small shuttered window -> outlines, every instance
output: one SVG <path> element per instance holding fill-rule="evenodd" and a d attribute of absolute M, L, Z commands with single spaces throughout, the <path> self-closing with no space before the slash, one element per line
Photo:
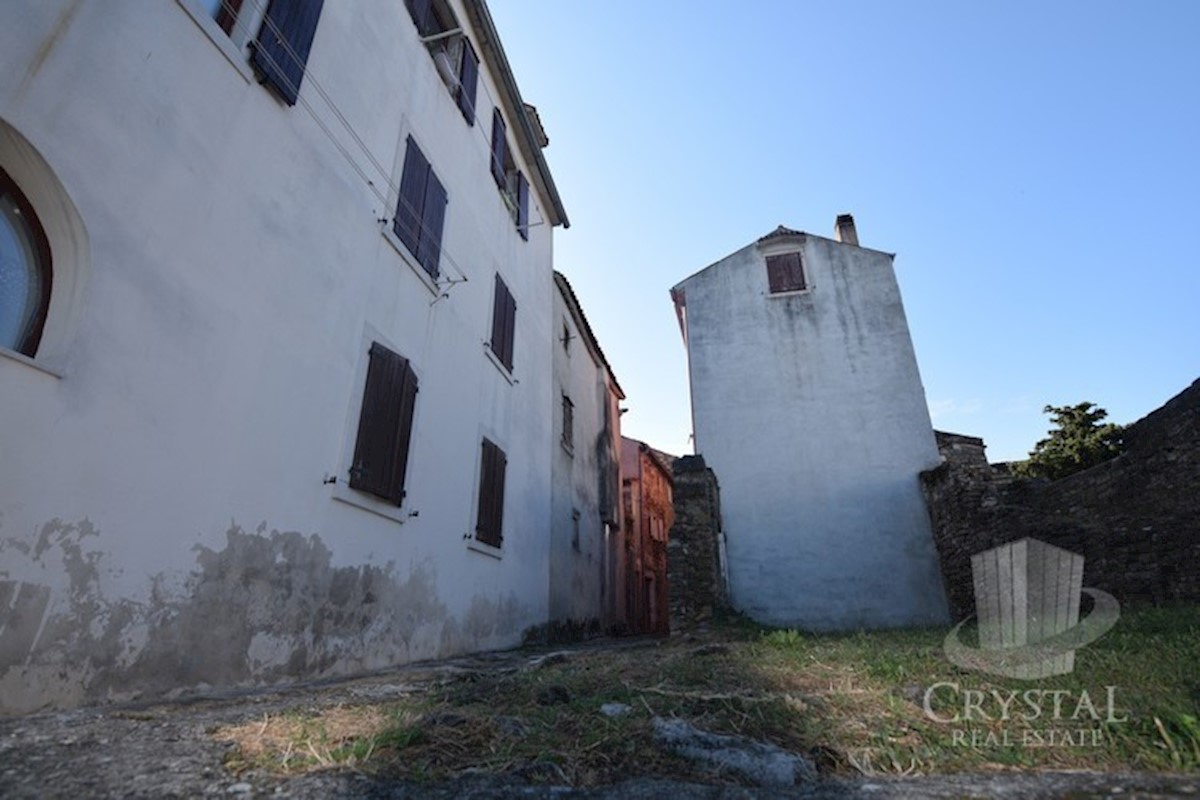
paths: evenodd
<path fill-rule="evenodd" d="M 480 474 L 479 499 L 475 539 L 481 542 L 499 548 L 502 542 L 502 529 L 505 477 L 507 463 L 505 454 L 495 443 L 484 437 L 482 443 L 482 458 Z"/>
<path fill-rule="evenodd" d="M 376 342 L 371 345 L 366 381 L 349 484 L 351 488 L 373 494 L 399 507 L 404 499 L 404 487 L 418 380 L 407 359 Z"/>
<path fill-rule="evenodd" d="M 507 191 L 507 186 L 505 165 L 507 144 L 506 137 L 506 125 L 498 108 L 494 108 L 491 146 L 491 169 L 493 177 L 498 187 L 503 191 Z"/>
<path fill-rule="evenodd" d="M 522 239 L 528 240 L 529 210 L 529 188 L 528 183 L 523 174 L 518 173 L 517 178 L 517 228 Z"/>
<path fill-rule="evenodd" d="M 469 40 L 464 37 L 462 43 L 462 53 L 459 74 L 459 85 L 456 92 L 457 103 L 468 124 L 473 125 L 475 120 L 475 106 L 477 89 L 479 60 Z"/>
<path fill-rule="evenodd" d="M 569 449 L 573 449 L 573 403 L 568 396 L 562 395 L 562 444 Z"/>
<path fill-rule="evenodd" d="M 252 63 L 262 82 L 268 85 L 290 106 L 296 103 L 324 0 L 270 0 L 257 38 L 252 45 Z"/>
<path fill-rule="evenodd" d="M 497 273 L 495 282 L 492 331 L 490 345 L 492 352 L 508 371 L 512 371 L 513 363 L 516 302 L 502 278 Z"/>
<path fill-rule="evenodd" d="M 392 228 L 396 235 L 435 281 L 440 273 L 439 265 L 441 242 L 447 198 L 447 193 L 423 154 L 410 135 L 407 141 L 406 152 L 396 213 Z"/>
<path fill-rule="evenodd" d="M 799 252 L 782 254 L 766 257 L 770 293 L 777 293 L 802 290 L 806 288 L 801 256 Z"/>

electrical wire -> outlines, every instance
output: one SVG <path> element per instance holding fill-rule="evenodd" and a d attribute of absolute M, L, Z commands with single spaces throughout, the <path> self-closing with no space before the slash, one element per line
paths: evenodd
<path fill-rule="evenodd" d="M 269 29 L 281 46 L 285 56 L 302 68 L 311 85 L 368 160 L 390 192 L 394 192 L 398 199 L 398 207 L 401 203 L 419 225 L 417 233 L 418 239 L 426 230 L 425 223 L 409 200 L 401 195 L 400 188 L 392 179 L 390 171 L 385 169 L 341 110 L 329 95 L 317 77 L 298 54 L 267 13 L 267 9 L 257 0 L 248 0 L 262 20 L 263 26 Z M 283 71 L 280 64 L 268 53 L 263 53 L 276 68 L 279 77 L 297 97 L 298 101 L 314 120 L 340 153 L 386 208 L 390 206 L 387 196 L 381 195 L 362 167 L 333 133 L 308 101 L 300 96 L 299 89 Z M 249 22 L 230 5 L 229 0 L 222 0 L 222 4 L 248 42 L 252 40 Z M 442 248 L 441 253 L 464 281 L 468 278 L 463 269 L 446 249 Z M 480 126 L 471 125 L 479 128 L 478 134 L 485 148 L 484 154 L 490 164 L 492 157 L 491 146 Z M 498 105 L 484 81 L 477 80 L 494 106 Z M 546 224 L 538 207 L 538 221 L 526 223 L 526 228 Z"/>

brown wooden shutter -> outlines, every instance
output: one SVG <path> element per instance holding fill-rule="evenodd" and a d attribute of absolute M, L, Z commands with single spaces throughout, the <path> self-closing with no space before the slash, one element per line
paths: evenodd
<path fill-rule="evenodd" d="M 511 372 L 513 366 L 516 302 L 501 276 L 496 274 L 493 309 L 493 322 L 490 347 L 497 359 Z"/>
<path fill-rule="evenodd" d="M 432 6 L 432 0 L 407 0 L 406 4 L 409 8 L 410 14 L 418 30 L 419 35 L 423 37 L 428 35 L 432 32 L 434 17 Z"/>
<path fill-rule="evenodd" d="M 505 306 L 503 342 L 501 359 L 510 372 L 513 368 L 514 352 L 515 326 L 516 303 L 513 297 L 505 286 Z"/>
<path fill-rule="evenodd" d="M 517 179 L 517 228 L 520 235 L 524 240 L 528 240 L 529 204 L 529 190 L 528 183 L 523 174 L 518 172 Z"/>
<path fill-rule="evenodd" d="M 788 272 L 788 284 L 792 290 L 800 290 L 804 289 L 806 285 L 803 272 L 801 254 L 798 252 L 786 254 L 784 257 L 786 268 Z"/>
<path fill-rule="evenodd" d="M 488 439 L 484 437 L 482 444 L 478 514 L 477 515 L 476 538 L 480 541 L 496 547 L 501 547 L 506 458 L 502 450 Z"/>
<path fill-rule="evenodd" d="M 498 273 L 495 277 L 492 325 L 490 345 L 493 354 L 502 359 L 504 332 L 504 323 L 507 289 L 501 277 Z"/>
<path fill-rule="evenodd" d="M 418 256 L 428 179 L 431 171 L 428 162 L 410 135 L 407 140 L 406 152 L 396 213 L 393 223 L 394 232 L 414 256 Z"/>
<path fill-rule="evenodd" d="M 505 168 L 506 138 L 506 126 L 499 108 L 495 108 L 493 117 L 491 167 L 492 174 L 499 188 L 507 192 Z"/>
<path fill-rule="evenodd" d="M 422 226 L 418 249 L 418 260 L 436 282 L 440 272 L 439 262 L 445 212 L 448 200 L 446 191 L 430 167 L 428 175 L 422 210 Z"/>
<path fill-rule="evenodd" d="M 573 447 L 573 402 L 564 394 L 562 400 L 563 431 L 562 438 L 563 443 L 569 447 Z"/>
<path fill-rule="evenodd" d="M 324 0 L 273 0 L 268 5 L 257 39 L 253 42 L 251 62 L 263 82 L 272 87 L 287 104 L 295 105 Z"/>
<path fill-rule="evenodd" d="M 766 259 L 770 292 L 774 293 L 803 290 L 805 286 L 803 269 L 801 257 L 799 252 L 769 256 Z"/>
<path fill-rule="evenodd" d="M 418 389 L 416 376 L 407 360 L 376 341 L 371 347 L 353 461 L 349 483 L 352 488 L 373 494 L 398 506 L 402 503 L 415 400 Z"/>
<path fill-rule="evenodd" d="M 417 377 L 410 364 L 405 360 L 403 378 L 398 399 L 399 403 L 398 424 L 395 446 L 393 450 L 392 490 L 389 497 L 396 505 L 400 505 L 406 495 L 405 486 L 408 458 L 410 447 L 413 417 L 416 397 L 419 389 Z"/>
<path fill-rule="evenodd" d="M 475 107 L 478 77 L 478 58 L 469 40 L 464 37 L 459 76 L 459 86 L 457 92 L 457 103 L 469 125 L 474 125 L 475 117 Z"/>

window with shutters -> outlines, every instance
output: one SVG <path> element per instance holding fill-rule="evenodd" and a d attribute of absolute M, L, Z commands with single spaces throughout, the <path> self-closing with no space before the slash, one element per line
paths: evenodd
<path fill-rule="evenodd" d="M 430 277 L 436 282 L 440 273 L 439 265 L 444 218 L 448 199 L 446 191 L 426 158 L 411 136 L 408 136 L 396 212 L 393 224 L 394 233 Z"/>
<path fill-rule="evenodd" d="M 565 393 L 562 397 L 562 430 L 561 443 L 568 453 L 573 454 L 574 441 L 573 434 L 573 430 L 574 408 L 573 403 Z"/>
<path fill-rule="evenodd" d="M 474 125 L 479 63 L 476 51 L 460 26 L 452 9 L 444 0 L 405 0 L 406 6 L 422 41 L 433 59 L 440 77 L 447 87 L 469 125 Z"/>
<path fill-rule="evenodd" d="M 507 138 L 507 126 L 499 108 L 494 109 L 491 143 L 491 172 L 505 205 L 513 219 L 517 230 L 522 239 L 528 240 L 529 216 L 529 185 L 524 175 L 516 166 Z"/>
<path fill-rule="evenodd" d="M 806 285 L 801 255 L 798 251 L 789 253 L 767 256 L 766 261 L 770 294 L 805 290 Z"/>
<path fill-rule="evenodd" d="M 488 346 L 495 359 L 507 372 L 512 373 L 513 366 L 516 302 L 502 278 L 497 273 L 495 280 L 491 338 Z"/>
<path fill-rule="evenodd" d="M 177 0 L 233 63 L 241 70 L 245 69 L 244 62 L 248 61 L 259 81 L 270 88 L 288 105 L 296 105 L 324 0 L 189 0 Z"/>
<path fill-rule="evenodd" d="M 369 351 L 369 359 L 353 459 L 349 472 L 349 487 L 372 495 L 399 507 L 406 497 L 404 488 L 412 429 L 413 416 L 419 381 L 408 360 L 378 342 L 373 342 Z"/>
<path fill-rule="evenodd" d="M 501 547 L 503 536 L 502 524 L 503 517 L 505 477 L 507 463 L 504 451 L 485 436 L 482 440 L 482 449 L 475 539 L 484 544 L 497 548 Z"/>

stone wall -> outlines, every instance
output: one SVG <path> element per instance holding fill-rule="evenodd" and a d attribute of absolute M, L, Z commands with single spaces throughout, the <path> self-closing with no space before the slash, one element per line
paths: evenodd
<path fill-rule="evenodd" d="M 1126 452 L 1112 460 L 1055 482 L 1016 479 L 985 461 L 981 439 L 939 433 L 939 447 L 945 460 L 941 466 L 922 475 L 949 600 L 956 619 L 974 613 L 970 555 L 1029 536 L 1085 556 L 1084 585 L 1107 590 L 1125 605 L 1158 605 L 1181 601 L 1200 601 L 1200 441 L 1200 379 L 1161 407 L 1125 430 Z"/>
<path fill-rule="evenodd" d="M 680 457 L 673 463 L 674 485 L 673 490 L 674 520 L 668 539 L 667 558 L 670 628 L 676 633 L 711 618 L 715 610 L 728 604 L 722 561 L 721 539 L 722 535 L 718 484 L 714 472 L 707 467 L 702 455 Z"/>

